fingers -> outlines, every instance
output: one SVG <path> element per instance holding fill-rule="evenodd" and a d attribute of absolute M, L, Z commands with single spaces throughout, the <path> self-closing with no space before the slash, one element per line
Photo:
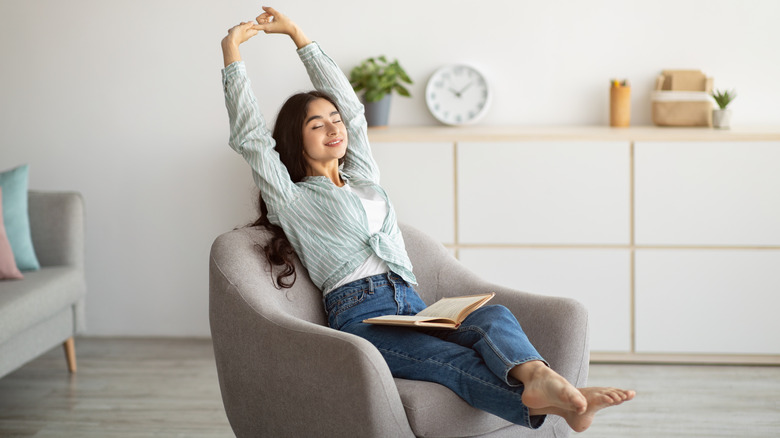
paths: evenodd
<path fill-rule="evenodd" d="M 278 12 L 278 11 L 271 7 L 269 7 L 263 6 L 262 9 L 266 12 L 263 14 L 267 14 L 275 17 L 282 16 L 282 14 Z"/>
<path fill-rule="evenodd" d="M 278 18 L 283 16 L 279 12 L 274 9 L 270 7 L 263 6 L 262 9 L 265 11 L 257 17 L 256 16 L 256 21 L 260 24 L 267 24 L 273 21 L 278 21 Z"/>
<path fill-rule="evenodd" d="M 263 8 L 264 12 L 256 17 L 256 20 L 259 25 L 266 26 L 265 30 L 269 32 L 283 32 L 291 25 L 291 21 L 284 15 L 273 8 L 264 6 Z"/>
<path fill-rule="evenodd" d="M 262 30 L 255 22 L 247 21 L 234 26 L 228 30 L 228 36 L 222 41 L 231 43 L 236 46 L 240 45 L 256 35 Z"/>
<path fill-rule="evenodd" d="M 259 24 L 267 24 L 271 22 L 273 20 L 273 16 L 267 13 L 263 13 L 256 17 L 256 22 Z"/>
<path fill-rule="evenodd" d="M 228 29 L 228 34 L 232 31 L 245 31 L 249 29 L 259 30 L 261 29 L 257 29 L 258 25 L 253 22 L 250 21 L 246 22 L 242 22 Z"/>

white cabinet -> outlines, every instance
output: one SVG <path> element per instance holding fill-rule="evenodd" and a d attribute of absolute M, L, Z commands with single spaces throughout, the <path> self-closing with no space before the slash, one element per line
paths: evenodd
<path fill-rule="evenodd" d="M 643 353 L 721 353 L 744 354 L 780 354 L 780 319 L 777 312 L 780 307 L 780 251 L 752 250 L 703 250 L 648 249 L 636 251 L 636 351 Z"/>
<path fill-rule="evenodd" d="M 396 205 L 400 219 L 418 227 L 442 241 L 466 266 L 489 281 L 529 292 L 575 298 L 590 310 L 591 349 L 609 360 L 739 361 L 780 364 L 780 319 L 775 314 L 780 307 L 780 129 L 737 130 L 637 128 L 615 129 L 595 127 L 573 128 L 474 127 L 470 128 L 392 128 L 371 133 L 384 184 Z"/>
<path fill-rule="evenodd" d="M 459 244 L 628 244 L 630 239 L 630 144 L 625 142 L 481 142 L 477 143 L 459 143 L 457 149 Z"/>
<path fill-rule="evenodd" d="M 455 243 L 454 198 L 455 194 L 454 183 L 454 151 L 452 143 L 379 142 L 372 142 L 372 151 L 380 170 L 380 183 L 387 192 L 395 209 L 399 221 L 409 224 L 425 232 L 445 244 Z"/>
<path fill-rule="evenodd" d="M 639 142 L 635 146 L 636 180 L 636 241 L 638 245 L 751 246 L 780 246 L 780 142 Z"/>
<path fill-rule="evenodd" d="M 631 350 L 630 250 L 596 249 L 551 249 L 476 248 L 459 250 L 460 261 L 470 269 L 482 277 L 498 284 L 520 290 L 546 295 L 567 297 L 576 299 L 588 308 L 591 339 L 590 346 L 592 350 L 608 352 L 627 352 Z"/>

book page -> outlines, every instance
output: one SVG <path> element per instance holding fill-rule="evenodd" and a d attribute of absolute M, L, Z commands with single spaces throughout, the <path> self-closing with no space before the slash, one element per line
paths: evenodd
<path fill-rule="evenodd" d="M 417 316 L 434 317 L 442 317 L 457 320 L 463 310 L 475 305 L 477 307 L 490 298 L 492 298 L 493 294 L 476 295 L 459 297 L 444 298 L 438 301 L 417 314 Z"/>
<path fill-rule="evenodd" d="M 400 322 L 408 322 L 412 323 L 416 321 L 421 322 L 435 320 L 440 320 L 448 322 L 455 324 L 455 320 L 449 321 L 449 318 L 433 317 L 422 316 L 416 315 L 385 315 L 381 316 L 367 319 L 366 321 L 377 321 Z"/>

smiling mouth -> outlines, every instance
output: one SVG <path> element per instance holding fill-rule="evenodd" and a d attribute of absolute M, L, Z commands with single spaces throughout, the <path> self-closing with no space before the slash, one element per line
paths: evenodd
<path fill-rule="evenodd" d="M 335 140 L 325 144 L 326 146 L 331 147 L 339 146 L 343 141 L 343 139 L 339 139 Z"/>

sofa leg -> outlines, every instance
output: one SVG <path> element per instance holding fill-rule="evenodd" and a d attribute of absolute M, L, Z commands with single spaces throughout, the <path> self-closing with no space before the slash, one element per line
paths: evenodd
<path fill-rule="evenodd" d="M 68 367 L 70 373 L 76 373 L 77 369 L 76 362 L 75 346 L 73 337 L 68 338 L 63 344 L 64 349 L 66 356 Z"/>

